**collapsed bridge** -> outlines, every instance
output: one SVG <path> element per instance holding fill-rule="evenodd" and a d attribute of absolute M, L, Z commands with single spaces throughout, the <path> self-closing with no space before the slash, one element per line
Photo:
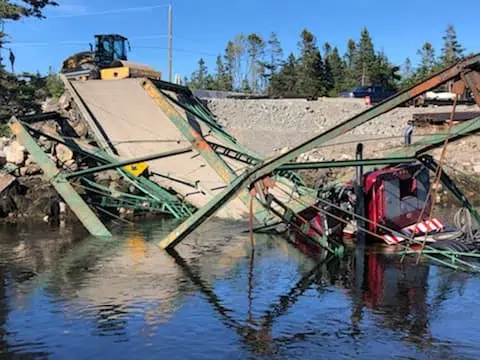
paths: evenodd
<path fill-rule="evenodd" d="M 26 147 L 60 194 L 91 233 L 98 236 L 109 236 L 109 231 L 75 189 L 80 184 L 87 193 L 100 195 L 100 200 L 92 206 L 100 212 L 115 216 L 111 209 L 126 207 L 167 213 L 177 218 L 186 220 L 159 244 L 161 248 L 172 248 L 212 215 L 237 219 L 251 216 L 251 225 L 264 230 L 284 222 L 312 244 L 336 254 L 344 252 L 342 244 L 330 239 L 305 219 L 304 213 L 319 201 L 315 190 L 306 186 L 295 172 L 302 169 L 315 169 L 342 166 L 356 167 L 399 164 L 418 161 L 436 174 L 460 202 L 468 209 L 476 220 L 480 221 L 478 213 L 443 171 L 442 166 L 424 155 L 430 150 L 474 133 L 480 130 L 480 118 L 474 118 L 452 127 L 450 133 L 436 135 L 383 158 L 338 162 L 293 163 L 298 156 L 313 149 L 446 82 L 453 81 L 458 94 L 469 88 L 476 102 L 480 105 L 480 54 L 463 60 L 414 86 L 353 117 L 275 158 L 266 159 L 249 151 L 219 125 L 211 113 L 187 88 L 151 78 L 131 78 L 111 80 L 71 80 L 63 78 L 66 88 L 72 99 L 72 106 L 76 109 L 94 141 L 94 146 L 79 139 L 69 139 L 43 133 L 13 118 L 11 125 L 13 132 Z M 65 144 L 75 152 L 91 160 L 81 170 L 62 172 L 44 153 L 36 140 L 41 136 Z M 112 168 L 135 188 L 134 192 L 114 192 L 96 182 L 92 175 Z M 361 220 L 361 214 L 352 214 L 357 220 Z"/>

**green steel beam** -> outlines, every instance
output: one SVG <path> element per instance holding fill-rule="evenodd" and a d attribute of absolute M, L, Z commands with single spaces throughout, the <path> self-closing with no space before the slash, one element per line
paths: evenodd
<path fill-rule="evenodd" d="M 449 138 L 449 142 L 454 142 L 466 137 L 474 134 L 480 131 L 480 117 L 478 117 L 473 119 L 459 123 L 452 128 L 450 134 L 443 133 L 430 136 L 426 139 L 423 139 L 390 154 L 388 156 L 396 157 L 400 156 L 417 157 L 436 148 L 443 145 L 447 137 Z"/>
<path fill-rule="evenodd" d="M 244 179 L 246 179 L 249 173 L 244 173 L 233 180 L 233 182 L 225 189 L 210 200 L 205 206 L 201 207 L 198 211 L 188 218 L 166 237 L 159 242 L 158 241 L 158 246 L 163 249 L 168 249 L 172 248 L 184 239 L 221 207 L 225 203 L 242 188 Z"/>
<path fill-rule="evenodd" d="M 149 79 L 167 99 L 184 110 L 189 114 L 206 124 L 213 133 L 221 138 L 238 151 L 244 153 L 253 158 L 257 158 L 259 157 L 242 145 L 233 137 L 228 133 L 223 130 L 211 113 L 195 95 L 189 90 L 186 94 L 184 88 L 176 88 L 172 89 L 169 85 L 159 80 L 155 80 Z M 181 102 L 177 100 L 164 91 L 163 90 L 178 92 L 183 95 Z"/>
<path fill-rule="evenodd" d="M 143 87 L 158 107 L 167 115 L 170 120 L 199 153 L 208 164 L 222 179 L 227 184 L 231 183 L 236 179 L 237 175 L 231 167 L 214 150 L 199 132 L 198 132 L 186 121 L 160 89 L 156 87 L 155 83 L 146 79 L 143 83 Z M 270 214 L 265 212 L 262 205 L 254 197 L 253 211 L 255 218 L 261 222 L 270 221 Z M 239 198 L 246 206 L 249 206 L 250 198 L 251 197 L 247 189 L 240 189 Z M 301 210 L 305 208 L 297 203 L 291 206 L 296 210 Z"/>
<path fill-rule="evenodd" d="M 34 160 L 40 167 L 44 174 L 64 200 L 69 206 L 84 226 L 93 236 L 106 237 L 112 236 L 110 232 L 89 207 L 66 179 L 62 178 L 59 170 L 48 156 L 44 152 L 18 120 L 13 117 L 9 125 L 12 132 L 23 146 L 27 149 Z"/>
<path fill-rule="evenodd" d="M 192 151 L 192 147 L 187 147 L 167 152 L 139 157 L 138 158 L 122 160 L 92 168 L 77 171 L 62 175 L 66 178 L 69 179 L 92 174 L 112 169 L 122 168 L 122 167 L 137 163 L 149 161 L 179 155 L 190 152 Z"/>
<path fill-rule="evenodd" d="M 415 157 L 399 157 L 391 158 L 365 159 L 360 161 L 356 160 L 333 161 L 315 162 L 291 163 L 280 166 L 279 170 L 295 170 L 312 169 L 333 168 L 362 166 L 389 165 L 393 165 L 414 163 L 418 161 Z"/>
<path fill-rule="evenodd" d="M 196 209 L 189 204 L 181 201 L 174 195 L 170 193 L 157 184 L 144 177 L 136 177 L 121 169 L 116 170 L 129 182 L 138 189 L 156 201 L 165 203 L 173 216 L 178 219 L 190 216 L 194 211 Z M 94 149 L 88 148 L 73 139 L 65 139 L 59 136 L 50 135 L 37 130 L 26 124 L 21 124 L 30 131 L 40 136 L 44 136 L 48 139 L 62 144 L 68 147 L 73 151 L 91 158 L 102 164 L 111 164 L 117 162 L 119 158 L 108 154 L 97 148 Z M 180 211 L 176 211 L 178 207 L 180 207 Z"/>
<path fill-rule="evenodd" d="M 440 176 L 440 180 L 447 188 L 462 204 L 466 208 L 474 218 L 479 226 L 480 224 L 480 215 L 473 205 L 469 201 L 462 191 L 457 187 L 455 183 L 448 175 L 443 169 L 441 169 Z M 439 165 L 430 155 L 424 155 L 418 159 L 428 168 L 433 172 L 436 172 L 439 166 Z"/>
<path fill-rule="evenodd" d="M 352 130 L 410 100 L 428 91 L 432 90 L 450 80 L 457 78 L 464 71 L 472 66 L 480 64 L 480 54 L 479 54 L 458 63 L 432 76 L 426 80 L 404 91 L 353 117 L 309 140 L 289 151 L 261 165 L 257 166 L 248 179 L 253 181 L 269 174 L 280 166 L 293 160 L 300 155 Z"/>
<path fill-rule="evenodd" d="M 480 64 L 480 55 L 475 55 L 447 68 L 440 72 L 402 92 L 355 116 L 303 143 L 288 152 L 270 160 L 251 169 L 244 175 L 236 179 L 229 186 L 203 207 L 201 213 L 197 212 L 185 222 L 179 226 L 180 231 L 175 230 L 168 237 L 162 241 L 172 246 L 179 242 L 177 235 L 182 239 L 181 234 L 187 232 L 194 231 L 191 228 L 199 225 L 208 218 L 205 214 L 213 214 L 218 209 L 237 195 L 238 191 L 266 176 L 270 174 L 281 166 L 292 161 L 298 156 L 356 128 L 361 125 L 426 92 L 433 89 L 450 80 L 457 78 L 466 70 L 473 66 Z"/>

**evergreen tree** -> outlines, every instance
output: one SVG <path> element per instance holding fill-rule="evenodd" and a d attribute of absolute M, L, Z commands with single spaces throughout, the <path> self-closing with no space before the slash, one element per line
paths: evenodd
<path fill-rule="evenodd" d="M 225 51 L 224 59 L 225 71 L 229 78 L 231 82 L 231 85 L 232 91 L 235 87 L 235 81 L 237 77 L 236 58 L 235 46 L 233 42 L 234 41 L 228 41 Z"/>
<path fill-rule="evenodd" d="M 457 39 L 456 31 L 453 25 L 449 24 L 447 28 L 445 34 L 442 38 L 444 42 L 444 45 L 442 49 L 441 61 L 443 66 L 448 66 L 453 64 L 459 60 L 463 55 L 464 49 L 461 45 Z"/>
<path fill-rule="evenodd" d="M 402 80 L 400 84 L 400 88 L 403 89 L 409 88 L 415 84 L 417 78 L 410 59 L 411 58 L 407 57 L 402 67 Z"/>
<path fill-rule="evenodd" d="M 405 61 L 402 68 L 402 77 L 406 79 L 407 78 L 411 78 L 413 75 L 413 69 L 411 61 L 409 57 L 408 56 L 405 60 Z"/>
<path fill-rule="evenodd" d="M 294 54 L 291 52 L 287 59 L 282 65 L 281 70 L 277 73 L 273 74 L 271 80 L 269 90 L 269 94 L 275 96 L 285 96 L 294 95 L 296 90 L 298 77 L 297 72 L 297 60 Z"/>
<path fill-rule="evenodd" d="M 355 63 L 354 64 L 357 51 L 357 45 L 353 39 L 349 39 L 347 45 L 347 50 L 344 56 L 345 71 L 344 75 L 343 84 L 343 90 L 350 89 L 359 84 L 355 78 L 355 71 L 354 67 Z"/>
<path fill-rule="evenodd" d="M 354 58 L 354 73 L 355 79 L 362 85 L 366 85 L 372 82 L 372 77 L 376 63 L 376 57 L 373 43 L 367 28 L 363 28 L 358 46 Z"/>
<path fill-rule="evenodd" d="M 198 65 L 198 69 L 192 73 L 188 86 L 194 89 L 212 89 L 213 81 L 212 77 L 208 73 L 208 69 L 203 58 L 200 58 Z"/>
<path fill-rule="evenodd" d="M 264 40 L 256 33 L 248 34 L 247 41 L 247 51 L 249 59 L 249 64 L 250 86 L 254 93 L 259 91 L 259 75 L 261 70 L 261 65 L 263 57 L 265 53 L 265 48 L 266 44 Z"/>
<path fill-rule="evenodd" d="M 312 33 L 305 29 L 301 32 L 301 40 L 299 43 L 300 55 L 298 67 L 297 93 L 314 97 L 318 96 L 326 95 L 326 85 L 324 68 L 324 64 L 319 50 L 316 43 L 316 38 Z"/>
<path fill-rule="evenodd" d="M 347 45 L 347 51 L 345 55 L 346 62 L 347 66 L 349 69 L 353 69 L 354 65 L 355 56 L 357 49 L 357 47 L 355 42 L 353 39 L 349 39 Z"/>
<path fill-rule="evenodd" d="M 372 84 L 381 85 L 387 88 L 393 89 L 397 87 L 397 85 L 401 79 L 401 75 L 399 74 L 400 68 L 399 66 L 393 65 L 390 63 L 387 57 L 383 52 L 380 52 L 376 55 L 374 65 L 370 74 Z"/>
<path fill-rule="evenodd" d="M 324 70 L 325 86 L 327 93 L 327 94 L 332 95 L 334 94 L 335 82 L 332 69 L 331 62 L 332 50 L 330 45 L 327 41 L 323 46 L 324 52 Z"/>
<path fill-rule="evenodd" d="M 237 34 L 233 40 L 234 48 L 233 46 L 234 52 L 234 58 L 235 62 L 236 74 L 233 79 L 234 83 L 234 87 L 240 87 L 241 89 L 243 83 L 246 71 L 245 70 L 248 66 L 248 62 L 246 58 L 246 54 L 247 42 L 246 38 L 244 34 Z"/>
<path fill-rule="evenodd" d="M 260 73 L 264 83 L 263 88 L 268 88 L 268 87 L 273 75 L 279 71 L 282 64 L 283 52 L 280 42 L 275 32 L 272 32 L 269 39 L 267 43 L 266 56 L 266 60 L 259 63 L 261 69 Z"/>
<path fill-rule="evenodd" d="M 419 80 L 422 80 L 429 75 L 435 70 L 437 66 L 437 62 L 434 48 L 430 42 L 425 42 L 422 47 L 422 48 L 417 51 L 417 54 L 420 58 L 420 64 L 416 72 L 416 76 L 417 76 Z"/>
<path fill-rule="evenodd" d="M 275 32 L 272 32 L 268 41 L 269 57 L 269 69 L 273 75 L 275 73 L 279 70 L 282 63 L 283 55 L 283 50 L 280 42 Z"/>
<path fill-rule="evenodd" d="M 214 86 L 216 90 L 225 91 L 232 91 L 233 86 L 232 85 L 232 79 L 230 75 L 227 71 L 220 55 L 218 55 L 216 61 L 216 72 L 215 77 Z"/>
<path fill-rule="evenodd" d="M 22 115 L 41 111 L 40 103 L 48 94 L 44 88 L 45 84 L 44 79 L 37 75 L 25 74 L 18 76 L 8 73 L 5 69 L 2 59 L 0 57 L 0 116 Z M 46 6 L 53 6 L 57 5 L 54 1 L 48 0 L 24 0 L 18 1 L 4 0 L 0 2 L 0 25 L 6 21 L 16 21 L 26 17 L 30 17 L 43 18 L 42 11 Z M 0 32 L 0 48 L 2 48 L 5 42 L 5 33 Z"/>
<path fill-rule="evenodd" d="M 334 92 L 330 95 L 337 96 L 339 92 L 348 89 L 348 84 L 346 84 L 347 75 L 346 73 L 347 69 L 347 65 L 341 58 L 337 47 L 334 47 L 333 50 L 329 56 L 329 64 L 330 66 L 334 84 Z"/>

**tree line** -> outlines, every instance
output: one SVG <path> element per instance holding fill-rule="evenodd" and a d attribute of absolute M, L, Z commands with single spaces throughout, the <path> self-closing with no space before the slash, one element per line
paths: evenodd
<path fill-rule="evenodd" d="M 392 63 L 384 52 L 375 48 L 372 38 L 367 28 L 363 28 L 358 41 L 349 38 L 344 55 L 337 48 L 326 41 L 320 49 L 315 35 L 306 29 L 301 32 L 297 47 L 298 54 L 291 53 L 285 58 L 281 44 L 276 33 L 272 32 L 268 39 L 263 39 L 258 33 L 239 34 L 227 43 L 224 53 L 217 56 L 215 69 L 213 73 L 209 71 L 203 57 L 198 60 L 198 67 L 184 83 L 194 89 L 204 89 L 228 91 L 237 91 L 278 96 L 337 96 L 340 92 L 349 90 L 354 87 L 365 85 L 381 85 L 387 88 L 400 89 L 408 87 L 446 66 L 456 62 L 463 56 L 465 50 L 459 42 L 453 25 L 448 25 L 443 38 L 443 46 L 438 57 L 430 41 L 424 43 L 417 53 L 421 60 L 417 67 L 413 66 L 409 57 L 402 66 Z"/>
<path fill-rule="evenodd" d="M 41 112 L 41 103 L 46 97 L 59 95 L 61 85 L 58 78 L 51 74 L 46 77 L 42 77 L 39 73 L 35 74 L 24 73 L 16 75 L 13 71 L 9 72 L 5 66 L 6 59 L 0 57 L 0 118 L 7 116 L 28 114 Z M 56 2 L 49 0 L 23 0 L 19 1 L 3 0 L 0 4 L 0 56 L 9 53 L 8 60 L 14 63 L 14 54 L 8 48 L 7 34 L 3 30 L 3 24 L 7 21 L 17 21 L 27 17 L 43 18 L 42 11 L 46 6 L 55 6 Z"/>

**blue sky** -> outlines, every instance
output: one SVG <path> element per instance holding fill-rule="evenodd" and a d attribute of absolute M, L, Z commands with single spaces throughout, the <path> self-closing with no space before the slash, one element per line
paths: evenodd
<path fill-rule="evenodd" d="M 174 16 L 174 53 L 173 72 L 187 77 L 196 68 L 199 57 L 204 57 L 210 70 L 214 70 L 215 56 L 224 50 L 226 42 L 237 34 L 256 32 L 267 38 L 271 31 L 277 32 L 285 52 L 295 51 L 301 29 L 306 28 L 315 34 L 320 45 L 327 41 L 338 46 L 343 54 L 348 38 L 357 40 L 362 27 L 367 26 L 378 50 L 383 49 L 393 62 L 401 64 L 408 55 L 415 65 L 417 61 L 416 50 L 427 40 L 432 42 L 438 53 L 441 49 L 443 33 L 448 23 L 455 25 L 460 42 L 470 52 L 480 52 L 480 23 L 475 14 L 480 14 L 480 0 L 464 0 L 460 3 L 443 0 L 404 0 L 400 1 L 382 0 L 344 1 L 302 0 L 292 1 L 284 0 L 173 0 Z M 130 38 L 133 51 L 129 54 L 130 60 L 150 64 L 166 74 L 167 54 L 167 8 L 161 6 L 168 4 L 170 0 L 57 0 L 61 6 L 46 10 L 46 20 L 26 19 L 16 23 L 6 23 L 6 30 L 11 36 L 11 46 L 16 56 L 16 71 L 39 71 L 45 74 L 50 66 L 59 71 L 63 59 L 74 52 L 86 50 L 95 33 L 120 33 Z M 117 9 L 132 9 L 114 14 L 91 15 L 98 12 L 111 11 Z"/>

